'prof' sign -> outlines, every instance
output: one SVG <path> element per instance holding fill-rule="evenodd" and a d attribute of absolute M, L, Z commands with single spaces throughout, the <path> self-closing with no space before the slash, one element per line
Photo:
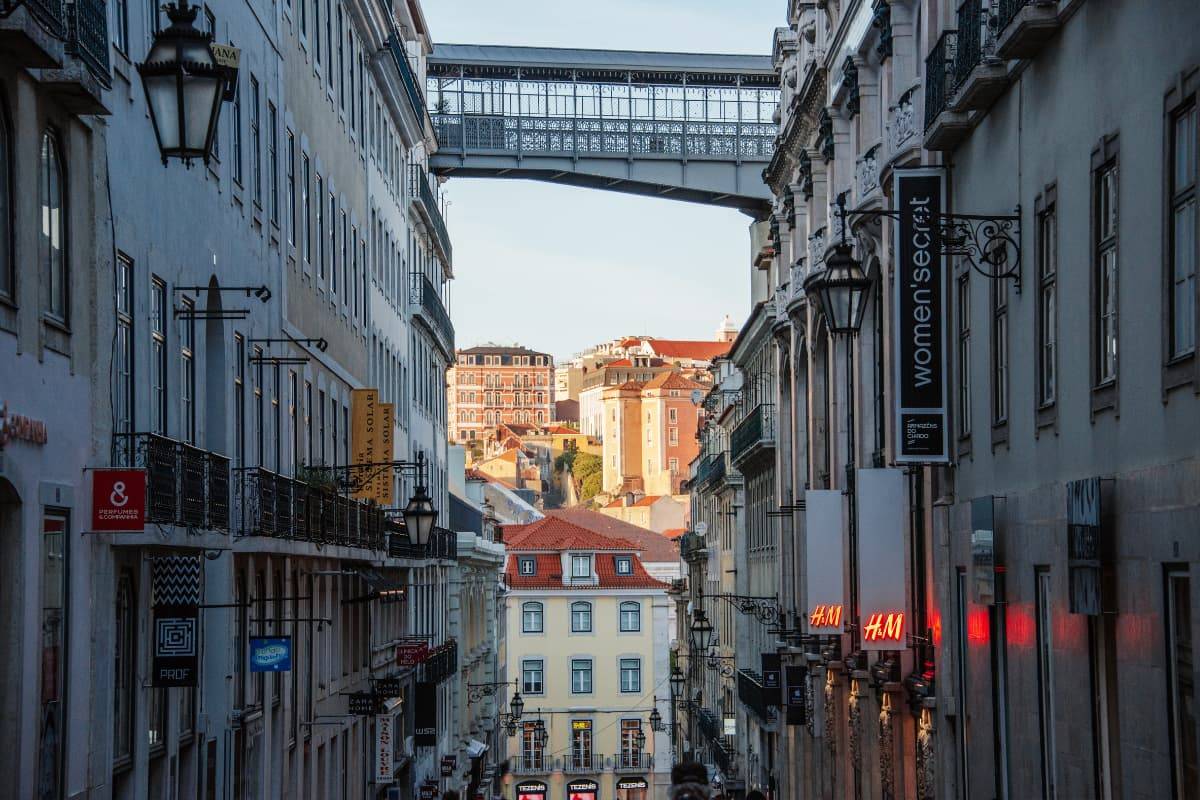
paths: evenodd
<path fill-rule="evenodd" d="M 92 517 L 91 530 L 101 532 L 142 532 L 145 528 L 146 496 L 146 475 L 143 470 L 131 469 L 97 469 L 92 472 Z"/>

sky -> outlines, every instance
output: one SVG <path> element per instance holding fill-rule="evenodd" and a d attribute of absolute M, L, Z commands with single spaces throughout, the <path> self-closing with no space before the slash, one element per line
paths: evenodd
<path fill-rule="evenodd" d="M 522 180 L 453 178 L 443 186 L 449 203 L 446 215 L 455 255 L 450 307 L 459 348 L 489 342 L 520 344 L 564 358 L 598 343 L 627 334 L 646 334 L 663 338 L 712 339 L 725 314 L 739 327 L 749 312 L 749 217 L 735 210 Z M 774 27 L 785 23 L 786 0 L 423 0 L 422 5 L 434 42 L 728 53 L 769 54 Z"/>

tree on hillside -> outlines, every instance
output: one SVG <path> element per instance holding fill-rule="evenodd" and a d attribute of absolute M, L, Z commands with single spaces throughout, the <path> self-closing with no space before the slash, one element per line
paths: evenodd
<path fill-rule="evenodd" d="M 598 471 L 594 471 L 581 481 L 580 499 L 584 501 L 588 500 L 596 496 L 602 490 L 602 474 Z"/>
<path fill-rule="evenodd" d="M 600 474 L 602 467 L 602 461 L 601 457 L 593 454 L 583 453 L 577 453 L 575 457 L 571 468 L 574 477 L 582 483 L 589 477 L 594 474 Z"/>

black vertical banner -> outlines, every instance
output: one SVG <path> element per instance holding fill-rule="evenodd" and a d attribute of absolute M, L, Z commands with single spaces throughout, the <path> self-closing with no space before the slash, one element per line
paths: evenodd
<path fill-rule="evenodd" d="M 786 701 L 787 725 L 802 725 L 807 723 L 806 673 L 802 666 L 790 665 L 785 668 L 786 682 Z"/>
<path fill-rule="evenodd" d="M 761 670 L 763 678 L 764 697 L 767 705 L 776 707 L 781 705 L 781 679 L 780 656 L 776 653 L 761 653 Z"/>
<path fill-rule="evenodd" d="M 414 746 L 421 747 L 436 747 L 438 722 L 437 717 L 438 708 L 437 697 L 437 684 L 430 682 L 418 682 L 415 687 L 414 710 Z"/>
<path fill-rule="evenodd" d="M 942 248 L 939 220 L 944 211 L 945 175 L 941 167 L 895 170 L 893 195 L 898 213 L 894 242 L 895 276 L 893 322 L 897 463 L 949 462 L 947 347 L 948 304 L 946 296 L 946 266 Z"/>
<path fill-rule="evenodd" d="M 151 685 L 155 687 L 197 687 L 199 637 L 198 614 L 201 595 L 201 565 L 199 556 L 158 556 L 153 560 L 152 583 L 154 610 L 153 616 Z"/>

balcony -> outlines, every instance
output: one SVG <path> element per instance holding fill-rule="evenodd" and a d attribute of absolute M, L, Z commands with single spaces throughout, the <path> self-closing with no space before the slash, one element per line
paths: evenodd
<path fill-rule="evenodd" d="M 387 546 L 389 557 L 420 560 L 425 559 L 440 559 L 453 560 L 457 559 L 457 534 L 445 528 L 435 527 L 425 548 L 421 548 L 409 541 L 406 531 L 390 519 L 385 525 L 389 534 Z"/>
<path fill-rule="evenodd" d="M 0 50 L 10 55 L 18 66 L 47 69 L 60 67 L 64 59 L 64 39 L 66 35 L 66 8 L 62 0 L 0 0 Z"/>
<path fill-rule="evenodd" d="M 562 758 L 562 772 L 566 775 L 593 774 L 603 771 L 605 761 L 603 755 L 589 752 L 572 752 Z"/>
<path fill-rule="evenodd" d="M 723 452 L 711 454 L 700 463 L 694 483 L 697 488 L 701 488 L 717 484 L 726 476 L 726 454 Z"/>
<path fill-rule="evenodd" d="M 448 359 L 453 361 L 455 353 L 455 332 L 449 316 L 435 287 L 423 274 L 413 273 L 410 288 L 410 306 L 414 312 L 419 313 L 433 333 L 440 339 Z"/>
<path fill-rule="evenodd" d="M 287 477 L 259 467 L 236 469 L 241 536 L 259 536 L 379 550 L 384 550 L 384 516 L 381 507 L 339 494 L 329 487 Z"/>
<path fill-rule="evenodd" d="M 555 759 L 547 757 L 541 749 L 522 754 L 519 758 L 513 760 L 511 768 L 514 775 L 520 776 L 543 775 L 554 771 Z"/>
<path fill-rule="evenodd" d="M 388 38 L 388 48 L 398 71 L 415 118 L 419 121 L 419 125 L 423 127 L 423 121 L 427 115 L 423 96 L 408 60 L 406 49 L 398 34 L 394 32 Z"/>
<path fill-rule="evenodd" d="M 706 556 L 706 551 L 704 538 L 692 530 L 680 537 L 680 550 L 682 559 L 689 562 L 699 560 L 703 560 Z"/>
<path fill-rule="evenodd" d="M 857 200 L 860 205 L 878 197 L 880 186 L 879 157 L 882 150 L 881 143 L 877 143 L 868 149 L 858 160 L 855 171 Z"/>
<path fill-rule="evenodd" d="M 415 205 L 431 232 L 431 238 L 447 268 L 448 272 L 452 266 L 452 244 L 436 196 L 433 190 L 429 174 L 419 165 L 413 165 L 410 175 L 412 195 Z"/>
<path fill-rule="evenodd" d="M 64 60 L 61 67 L 44 71 L 40 80 L 69 112 L 81 115 L 88 114 L 106 115 L 111 113 L 103 101 L 104 90 L 111 88 L 111 75 L 109 65 L 109 41 L 107 27 L 107 9 L 103 0 L 74 0 L 65 4 L 65 53 L 71 57 Z"/>
<path fill-rule="evenodd" d="M 774 452 L 774 406 L 769 404 L 760 404 L 747 414 L 734 429 L 730 438 L 730 454 L 734 465 L 740 466 L 755 457 Z"/>
<path fill-rule="evenodd" d="M 989 24 L 992 19 L 984 6 L 985 0 L 965 0 L 957 10 L 957 46 L 954 65 L 955 88 L 952 103 L 956 111 L 982 110 L 988 108 L 1007 87 L 1007 70 L 1004 62 L 994 56 L 994 42 Z"/>
<path fill-rule="evenodd" d="M 957 31 L 947 30 L 942 33 L 926 60 L 925 105 L 925 129 L 924 146 L 931 150 L 948 150 L 953 148 L 969 130 L 969 121 L 967 115 L 952 109 L 949 104 L 955 87 L 955 71 L 957 40 Z"/>
<path fill-rule="evenodd" d="M 147 476 L 146 520 L 153 523 L 185 526 L 200 529 L 229 530 L 229 460 L 222 456 L 155 433 L 114 434 L 112 460 L 113 466 L 144 469 Z"/>
<path fill-rule="evenodd" d="M 996 17 L 996 54 L 1002 59 L 1031 58 L 1037 55 L 1045 45 L 1057 32 L 1060 26 L 1057 0 L 1000 0 Z"/>
<path fill-rule="evenodd" d="M 654 766 L 654 755 L 644 752 L 631 750 L 622 753 L 612 759 L 612 771 L 619 773 L 626 772 L 633 773 L 651 771 Z"/>
<path fill-rule="evenodd" d="M 752 671 L 739 669 L 737 676 L 738 697 L 740 702 L 755 714 L 764 723 L 769 724 L 774 721 L 775 715 L 773 710 L 767 701 L 766 691 L 762 684 L 761 676 Z"/>
<path fill-rule="evenodd" d="M 450 639 L 431 651 L 427 657 L 417 666 L 420 674 L 419 681 L 435 684 L 439 684 L 457 674 L 458 668 L 458 648 L 456 639 Z"/>
<path fill-rule="evenodd" d="M 919 146 L 919 142 L 915 137 L 917 130 L 917 121 L 920 117 L 916 107 L 922 98 L 918 91 L 919 86 L 913 86 L 903 93 L 897 102 L 891 109 L 890 119 L 887 125 L 888 149 L 887 159 L 890 163 L 896 156 L 906 149 Z"/>

